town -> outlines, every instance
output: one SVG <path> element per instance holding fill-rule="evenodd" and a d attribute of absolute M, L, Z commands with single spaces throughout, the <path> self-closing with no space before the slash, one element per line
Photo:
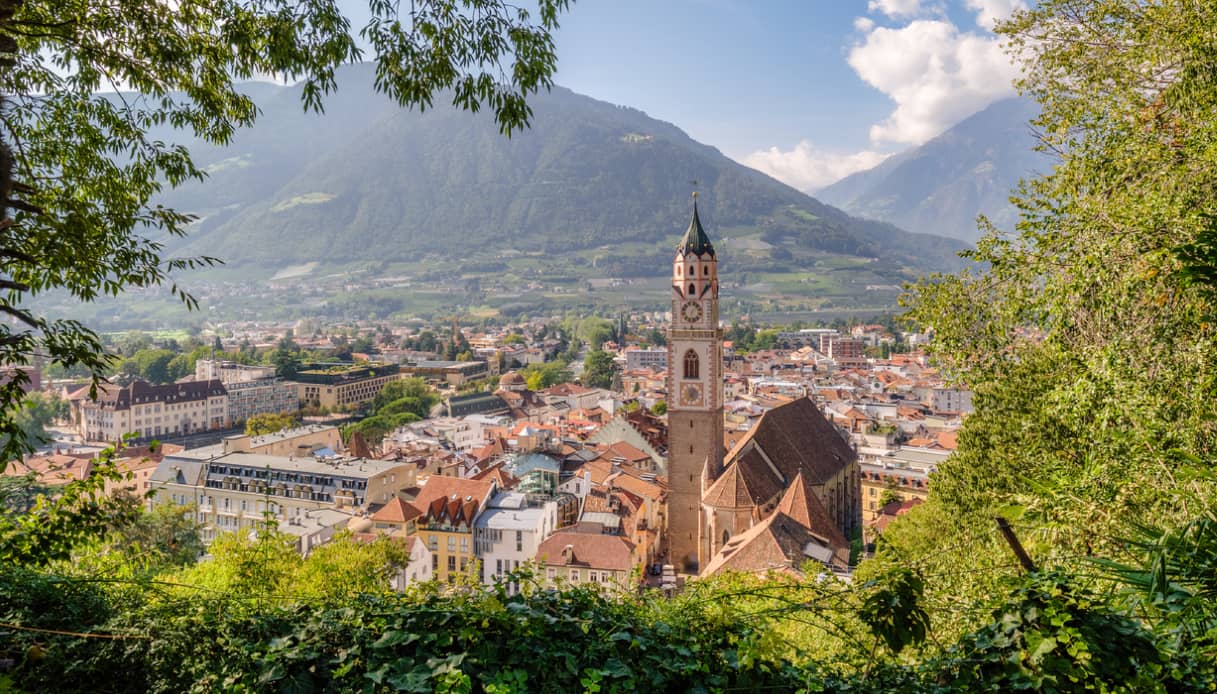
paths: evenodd
<path fill-rule="evenodd" d="M 30 384 L 63 404 L 62 436 L 45 450 L 8 466 L 7 476 L 33 475 L 47 489 L 88 475 L 103 449 L 112 457 L 125 481 L 107 484 L 107 493 L 146 497 L 147 505 L 176 504 L 196 517 L 204 544 L 225 532 L 254 532 L 270 523 L 294 537 L 304 555 L 343 532 L 368 541 L 383 535 L 403 543 L 409 557 L 393 584 L 471 577 L 488 584 L 512 579 L 519 567 L 531 565 L 547 586 L 594 584 L 622 592 L 649 586 L 676 589 L 688 577 L 724 571 L 832 573 L 846 580 L 879 532 L 926 497 L 935 467 L 955 449 L 955 432 L 971 407 L 969 390 L 946 382 L 918 348 L 929 336 L 864 323 L 850 328 L 750 329 L 720 324 L 716 253 L 695 209 L 672 268 L 672 311 L 555 324 L 540 320 L 481 331 L 452 324 L 400 328 L 382 323 L 331 334 L 319 325 L 306 337 L 300 324 L 223 326 L 228 336 L 200 334 L 194 351 L 165 349 L 144 337 L 93 398 L 87 383 L 33 373 Z M 173 379 L 175 368 L 194 371 Z"/>

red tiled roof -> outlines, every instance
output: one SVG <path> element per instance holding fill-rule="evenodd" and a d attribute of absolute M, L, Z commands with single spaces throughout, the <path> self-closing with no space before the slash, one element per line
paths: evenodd
<path fill-rule="evenodd" d="M 495 482 L 431 475 L 422 488 L 413 503 L 426 523 L 445 520 L 455 526 L 464 525 L 472 527 L 474 517 L 482 504 L 495 488 Z"/>
<path fill-rule="evenodd" d="M 419 517 L 421 514 L 420 510 L 413 505 L 405 502 L 398 497 L 394 497 L 371 516 L 371 520 L 378 522 L 395 523 L 404 523 Z"/>
<path fill-rule="evenodd" d="M 620 536 L 566 531 L 552 533 L 538 548 L 536 557 L 541 563 L 551 565 L 564 565 L 584 568 L 628 571 L 634 567 L 634 544 Z"/>
<path fill-rule="evenodd" d="M 711 575 L 724 570 L 752 572 L 795 569 L 812 560 L 805 551 L 809 546 L 826 550 L 830 555 L 829 563 L 836 567 L 843 568 L 848 565 L 849 545 L 836 545 L 832 539 L 817 535 L 783 512 L 777 510 L 765 520 L 731 539 L 710 561 L 702 575 Z"/>

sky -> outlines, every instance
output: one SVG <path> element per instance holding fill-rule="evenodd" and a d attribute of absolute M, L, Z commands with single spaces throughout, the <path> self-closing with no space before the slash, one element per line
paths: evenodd
<path fill-rule="evenodd" d="M 555 35 L 558 58 L 557 84 L 598 99 L 643 110 L 650 116 L 675 124 L 700 141 L 808 193 L 857 171 L 873 167 L 890 155 L 926 141 L 993 102 L 1012 95 L 1017 72 L 991 29 L 995 20 L 1025 6 L 1025 0 L 574 0 Z M 358 24 L 368 0 L 340 0 Z"/>
<path fill-rule="evenodd" d="M 657 118 L 674 123 L 696 139 L 719 148 L 725 154 L 809 193 L 855 171 L 872 167 L 891 154 L 922 143 L 994 101 L 1013 95 L 1017 72 L 991 29 L 994 21 L 1025 5 L 1018 0 L 575 0 L 556 35 L 559 67 L 555 82 L 592 97 L 638 108 Z"/>

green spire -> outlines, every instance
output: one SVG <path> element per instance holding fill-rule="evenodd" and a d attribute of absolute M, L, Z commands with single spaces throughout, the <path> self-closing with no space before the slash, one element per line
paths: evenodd
<path fill-rule="evenodd" d="M 711 257 L 715 257 L 715 251 L 699 220 L 697 205 L 697 192 L 693 192 L 693 208 L 692 217 L 688 229 L 677 247 L 677 251 L 686 254 L 700 255 L 707 254 Z"/>

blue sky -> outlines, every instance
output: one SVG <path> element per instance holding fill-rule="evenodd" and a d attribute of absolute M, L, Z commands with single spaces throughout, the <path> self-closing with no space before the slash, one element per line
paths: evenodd
<path fill-rule="evenodd" d="M 852 172 L 871 167 L 893 153 L 928 140 L 959 120 L 1014 92 L 1010 82 L 1017 74 L 990 29 L 994 20 L 1024 6 L 1024 0 L 575 0 L 557 32 L 558 84 L 599 99 L 636 108 L 681 127 L 691 136 L 801 189 L 812 191 Z M 362 5 L 365 0 L 343 0 L 346 5 Z"/>

